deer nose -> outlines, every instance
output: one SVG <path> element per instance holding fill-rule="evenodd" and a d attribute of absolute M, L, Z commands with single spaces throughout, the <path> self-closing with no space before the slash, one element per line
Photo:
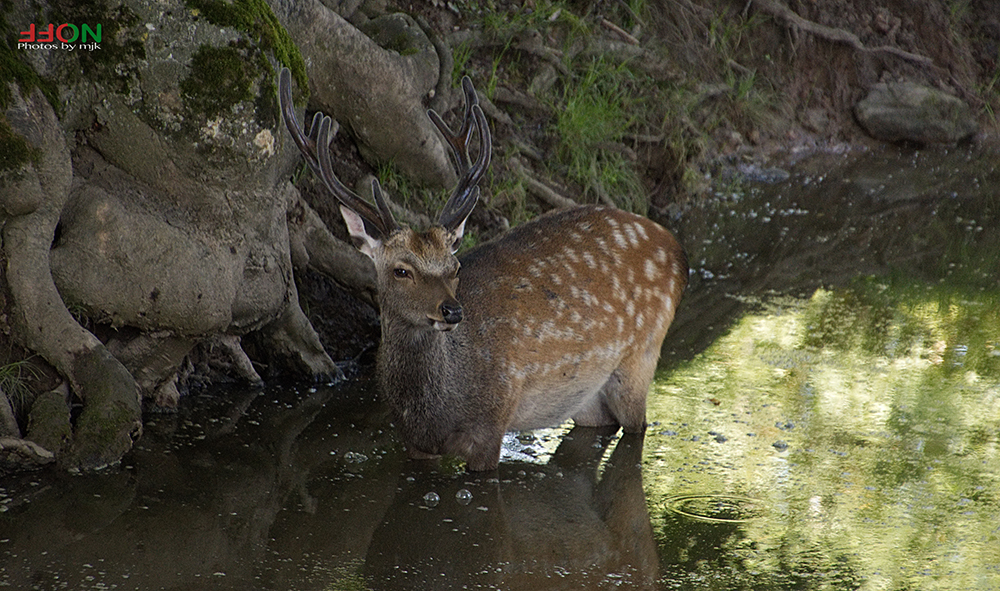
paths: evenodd
<path fill-rule="evenodd" d="M 463 310 L 460 304 L 456 301 L 446 302 L 441 304 L 440 309 L 441 314 L 445 322 L 449 324 L 456 324 L 462 321 L 463 317 Z"/>

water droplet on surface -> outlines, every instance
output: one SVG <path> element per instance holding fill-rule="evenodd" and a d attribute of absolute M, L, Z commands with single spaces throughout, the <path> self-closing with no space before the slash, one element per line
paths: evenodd
<path fill-rule="evenodd" d="M 459 504 L 463 505 L 467 505 L 471 502 L 473 495 L 468 489 L 463 489 L 458 490 L 456 494 L 456 499 Z"/>
<path fill-rule="evenodd" d="M 431 508 L 435 507 L 439 504 L 440 500 L 440 496 L 435 492 L 431 491 L 423 496 L 423 500 L 426 506 Z"/>

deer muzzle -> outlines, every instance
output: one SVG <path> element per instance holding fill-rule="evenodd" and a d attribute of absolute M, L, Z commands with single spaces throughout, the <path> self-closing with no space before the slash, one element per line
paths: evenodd
<path fill-rule="evenodd" d="M 456 300 L 452 300 L 441 303 L 439 310 L 442 319 L 432 319 L 434 328 L 441 331 L 447 331 L 452 329 L 463 320 L 463 310 L 461 304 Z"/>

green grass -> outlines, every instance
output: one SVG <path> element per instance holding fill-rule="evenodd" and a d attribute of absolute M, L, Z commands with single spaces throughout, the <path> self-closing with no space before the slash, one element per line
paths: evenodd
<path fill-rule="evenodd" d="M 14 362 L 4 365 L 0 365 L 0 392 L 4 393 L 15 408 L 27 401 L 31 396 L 32 392 L 30 382 L 39 378 L 41 373 L 31 364 L 29 359 Z"/>
<path fill-rule="evenodd" d="M 556 114 L 555 129 L 559 138 L 558 150 L 559 165 L 564 166 L 568 177 L 582 187 L 584 197 L 588 200 L 610 200 L 617 206 L 631 211 L 644 212 L 647 206 L 644 188 L 638 172 L 628 156 L 629 150 L 623 142 L 626 132 L 633 126 L 643 109 L 644 96 L 636 90 L 641 81 L 623 64 L 615 65 L 598 58 L 586 64 L 579 79 L 565 86 L 562 97 L 554 107 Z"/>

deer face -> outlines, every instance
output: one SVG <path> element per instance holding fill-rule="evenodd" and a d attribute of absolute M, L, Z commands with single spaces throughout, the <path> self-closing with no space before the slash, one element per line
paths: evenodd
<path fill-rule="evenodd" d="M 350 232 L 361 251 L 370 257 L 376 266 L 380 305 L 383 315 L 389 315 L 393 321 L 401 321 L 415 329 L 452 330 L 463 318 L 463 308 L 456 298 L 458 283 L 459 262 L 453 253 L 461 240 L 461 229 L 450 231 L 440 226 L 435 226 L 420 234 L 408 228 L 399 229 L 383 240 L 374 238 L 364 230 L 364 225 L 346 209 L 343 213 Z"/>
<path fill-rule="evenodd" d="M 421 234 L 407 228 L 397 232 L 384 242 L 375 258 L 383 311 L 392 310 L 402 319 L 416 328 L 428 327 L 441 331 L 452 330 L 463 318 L 463 310 L 456 297 L 458 282 L 459 263 L 452 250 L 452 246 L 456 240 L 455 235 L 440 227 L 434 227 Z"/>

